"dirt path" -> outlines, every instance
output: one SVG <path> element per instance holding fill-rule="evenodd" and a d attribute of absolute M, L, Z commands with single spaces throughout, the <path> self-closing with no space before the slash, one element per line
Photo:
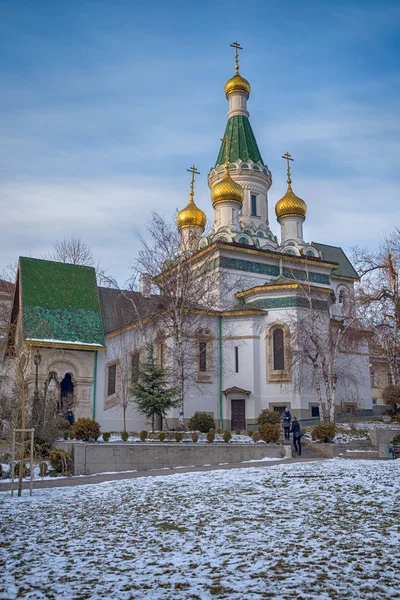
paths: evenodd
<path fill-rule="evenodd" d="M 278 465 L 290 464 L 300 462 L 311 462 L 317 460 L 327 460 L 325 459 L 306 459 L 298 458 L 264 462 L 233 463 L 222 465 L 210 465 L 190 467 L 176 467 L 168 469 L 160 469 L 145 471 L 136 471 L 116 473 L 106 473 L 87 476 L 77 476 L 48 480 L 35 480 L 33 483 L 33 489 L 39 489 L 65 487 L 95 484 L 117 480 L 132 479 L 144 477 L 167 476 L 182 473 L 203 472 L 219 470 L 224 470 L 254 468 L 263 468 Z M 9 492 L 11 489 L 11 483 L 2 483 L 0 486 L 0 492 Z M 23 489 L 29 489 L 29 482 L 23 482 Z M 17 481 L 14 485 L 14 493 L 16 493 Z"/>

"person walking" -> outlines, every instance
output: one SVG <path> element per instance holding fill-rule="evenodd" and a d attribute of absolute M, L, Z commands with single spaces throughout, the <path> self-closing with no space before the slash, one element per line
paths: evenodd
<path fill-rule="evenodd" d="M 286 407 L 282 415 L 284 432 L 284 437 L 285 441 L 290 441 L 290 433 L 291 421 L 292 419 L 290 411 L 288 407 Z"/>
<path fill-rule="evenodd" d="M 301 442 L 301 436 L 302 438 L 303 434 L 301 431 L 300 425 L 296 417 L 293 417 L 291 431 L 293 435 L 293 443 L 295 451 L 296 453 L 297 451 L 298 456 L 301 456 L 302 451 Z"/>

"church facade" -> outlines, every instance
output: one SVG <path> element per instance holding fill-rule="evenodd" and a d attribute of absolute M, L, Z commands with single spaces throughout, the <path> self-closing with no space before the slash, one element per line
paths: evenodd
<path fill-rule="evenodd" d="M 187 421 L 197 410 L 213 414 L 217 427 L 243 430 L 255 423 L 261 410 L 267 408 L 280 411 L 289 406 L 293 414 L 302 419 L 316 417 L 327 410 L 328 386 L 323 374 L 318 382 L 305 340 L 309 334 L 310 347 L 322 347 L 320 360 L 335 354 L 337 369 L 328 385 L 335 390 L 336 409 L 372 411 L 368 338 L 352 317 L 353 286 L 358 276 L 342 249 L 331 245 L 304 240 L 303 227 L 307 211 L 306 202 L 295 194 L 292 186 L 291 157 L 287 152 L 287 190 L 274 208 L 280 228 L 279 240 L 270 230 L 268 196 L 272 176 L 260 153 L 250 122 L 247 104 L 251 92 L 249 82 L 239 74 L 237 47 L 235 74 L 226 84 L 225 93 L 229 106 L 227 123 L 218 158 L 208 177 L 213 211 L 213 226 L 206 236 L 206 216 L 194 202 L 194 167 L 189 203 L 177 216 L 182 257 L 218 275 L 212 301 L 202 317 L 194 319 L 185 359 L 190 363 L 192 372 L 185 385 L 184 416 Z M 97 287 L 94 269 L 34 259 L 20 258 L 13 304 L 10 348 L 27 347 L 30 353 L 26 376 L 27 385 L 44 394 L 50 385 L 54 386 L 60 402 L 69 395 L 75 398 L 75 416 L 93 416 L 101 423 L 103 431 L 122 431 L 124 411 L 127 431 L 137 431 L 148 428 L 148 423 L 135 409 L 129 397 L 132 376 L 143 360 L 146 341 L 153 341 L 158 361 L 168 368 L 174 360 L 176 340 L 164 333 L 161 316 L 153 326 L 150 316 L 163 313 L 163 295 L 152 294 L 148 274 L 143 274 L 139 292 L 129 292 Z M 163 276 L 172 277 L 177 259 L 170 259 Z M 175 409 L 168 419 L 169 427 L 178 424 L 178 413 Z M 354 334 L 339 347 L 338 341 L 345 330 Z"/>

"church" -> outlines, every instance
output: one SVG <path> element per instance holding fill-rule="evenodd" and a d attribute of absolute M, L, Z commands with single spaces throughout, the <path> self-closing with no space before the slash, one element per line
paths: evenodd
<path fill-rule="evenodd" d="M 352 318 L 353 287 L 359 276 L 340 247 L 304 239 L 303 226 L 307 213 L 307 202 L 294 193 L 290 153 L 283 154 L 287 164 L 287 189 L 273 208 L 267 198 L 273 177 L 259 150 L 249 117 L 250 83 L 239 73 L 239 44 L 235 42 L 235 71 L 224 87 L 228 106 L 227 122 L 218 157 L 208 176 L 214 223 L 206 229 L 206 214 L 196 206 L 194 188 L 196 169 L 192 166 L 189 202 L 176 216 L 181 245 L 177 256 L 168 257 L 159 276 L 142 272 L 139 291 L 125 291 L 97 286 L 94 268 L 31 258 L 20 257 L 13 301 L 7 353 L 2 368 L 10 372 L 18 350 L 27 353 L 25 383 L 31 391 L 45 396 L 50 388 L 54 390 L 60 407 L 66 398 L 73 399 L 75 418 L 86 415 L 99 421 L 103 431 L 139 431 L 150 426 L 137 410 L 130 396 L 131 381 L 143 361 L 146 343 L 153 343 L 158 363 L 174 372 L 180 351 L 184 359 L 179 366 L 184 407 L 173 410 L 166 420 L 170 428 L 185 424 L 197 410 L 212 414 L 217 428 L 244 430 L 256 423 L 261 409 L 282 411 L 286 405 L 298 419 L 317 418 L 328 411 L 329 385 L 334 387 L 334 410 L 360 410 L 367 414 L 372 413 L 368 340 L 368 333 L 358 328 Z M 189 264 L 190 282 L 186 281 L 186 295 L 201 281 L 205 291 L 186 305 L 185 342 L 180 344 L 169 319 L 168 294 L 163 287 L 180 276 L 182 264 Z M 316 322 L 320 325 L 319 364 L 330 360 L 333 340 L 337 369 L 328 385 L 327 374 L 313 369 L 313 361 L 304 342 L 308 334 L 311 348 Z M 268 223 L 273 209 L 280 228 L 279 239 L 273 234 Z M 346 328 L 356 334 L 343 346 L 336 342 Z"/>

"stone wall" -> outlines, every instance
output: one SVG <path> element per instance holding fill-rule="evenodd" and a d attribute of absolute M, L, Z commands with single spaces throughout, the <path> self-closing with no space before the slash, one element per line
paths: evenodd
<path fill-rule="evenodd" d="M 259 460 L 266 457 L 275 458 L 282 458 L 285 454 L 285 447 L 289 450 L 291 446 L 255 444 L 209 444 L 175 443 L 92 443 L 61 441 L 55 445 L 65 450 L 74 458 L 74 475 L 91 474 L 106 472 L 118 472 L 135 470 L 142 471 L 146 470 L 184 466 L 196 466 L 225 463 L 238 463 L 242 461 Z"/>

